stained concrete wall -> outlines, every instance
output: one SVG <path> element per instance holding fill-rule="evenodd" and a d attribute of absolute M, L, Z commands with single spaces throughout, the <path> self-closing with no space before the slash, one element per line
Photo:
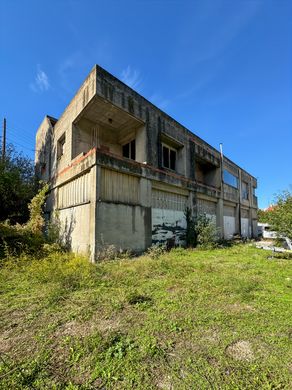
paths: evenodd
<path fill-rule="evenodd" d="M 151 245 L 151 208 L 112 203 L 99 202 L 97 205 L 96 216 L 96 223 L 97 227 L 96 234 L 97 250 L 105 244 L 112 244 L 116 246 L 116 248 L 129 249 L 136 251 L 143 251 Z"/>
<path fill-rule="evenodd" d="M 91 210 L 90 204 L 78 205 L 80 206 L 71 207 L 59 210 L 59 217 L 61 224 L 61 234 L 64 244 L 68 245 L 73 252 L 81 253 L 90 254 L 92 250 L 91 244 L 91 239 L 90 230 L 91 226 L 90 222 L 94 215 L 92 215 Z"/>
<path fill-rule="evenodd" d="M 53 143 L 53 129 L 51 124 L 47 116 L 46 116 L 40 126 L 36 135 L 36 143 L 35 162 L 36 162 L 35 166 L 35 170 L 37 177 L 41 177 L 43 181 L 47 182 L 51 179 L 52 171 L 52 157 L 51 150 Z"/>

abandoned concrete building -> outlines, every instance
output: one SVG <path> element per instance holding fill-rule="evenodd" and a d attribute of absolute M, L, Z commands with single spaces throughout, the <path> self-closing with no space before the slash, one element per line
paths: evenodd
<path fill-rule="evenodd" d="M 183 242 L 186 226 L 185 209 L 189 208 L 193 216 L 204 213 L 216 223 L 221 236 L 228 239 L 237 234 L 246 237 L 257 237 L 257 199 L 255 195 L 256 179 L 201 139 L 108 72 L 98 66 L 94 67 L 59 119 L 46 116 L 37 131 L 35 163 L 38 177 L 50 183 L 50 191 L 46 207 L 48 217 L 56 210 L 73 251 L 90 253 L 93 260 L 101 245 L 112 244 L 118 248 L 142 251 L 153 244 L 173 240 L 178 244 Z"/>

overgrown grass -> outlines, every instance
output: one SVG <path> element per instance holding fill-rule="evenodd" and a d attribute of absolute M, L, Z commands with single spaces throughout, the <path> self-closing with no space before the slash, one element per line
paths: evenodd
<path fill-rule="evenodd" d="M 1 322 L 0 327 L 0 380 L 2 389 L 226 389 L 291 389 L 292 288 L 291 261 L 277 259 L 267 260 L 267 253 L 246 245 L 207 251 L 196 251 L 176 249 L 155 258 L 145 256 L 136 259 L 108 262 L 92 265 L 85 258 L 69 255 L 53 254 L 42 260 L 35 260 L 26 257 L 10 260 L 0 271 Z"/>

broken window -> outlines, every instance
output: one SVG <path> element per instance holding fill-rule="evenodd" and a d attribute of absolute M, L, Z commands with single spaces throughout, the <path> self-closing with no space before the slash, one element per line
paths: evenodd
<path fill-rule="evenodd" d="M 130 142 L 122 146 L 124 147 L 122 147 L 123 157 L 125 157 L 134 160 L 136 160 L 136 150 L 135 139 Z"/>
<path fill-rule="evenodd" d="M 66 139 L 65 136 L 65 132 L 59 139 L 57 145 L 57 158 L 59 159 L 63 156 L 64 152 L 64 147 Z"/>
<path fill-rule="evenodd" d="M 174 149 L 168 146 L 164 145 L 162 145 L 162 163 L 163 167 L 173 170 L 177 169 L 176 168 L 176 159 L 177 151 Z"/>

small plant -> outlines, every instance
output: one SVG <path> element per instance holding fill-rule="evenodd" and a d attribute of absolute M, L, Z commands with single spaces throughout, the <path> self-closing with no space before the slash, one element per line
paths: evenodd
<path fill-rule="evenodd" d="M 153 245 L 147 249 L 146 254 L 152 259 L 157 259 L 161 256 L 166 253 L 166 247 L 163 245 Z"/>
<path fill-rule="evenodd" d="M 187 207 L 185 214 L 187 224 L 186 235 L 186 243 L 188 247 L 212 248 L 216 246 L 218 242 L 218 231 L 214 222 L 205 214 L 198 215 L 194 220 L 191 215 L 191 210 Z"/>
<path fill-rule="evenodd" d="M 214 222 L 204 214 L 197 216 L 195 223 L 195 229 L 197 245 L 202 248 L 212 248 L 216 246 L 218 239 L 218 232 Z"/>

